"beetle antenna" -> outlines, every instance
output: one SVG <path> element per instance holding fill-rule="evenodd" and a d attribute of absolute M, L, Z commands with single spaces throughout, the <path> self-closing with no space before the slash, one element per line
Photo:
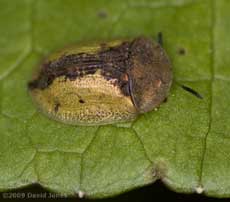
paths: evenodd
<path fill-rule="evenodd" d="M 193 89 L 187 86 L 183 85 L 181 85 L 182 89 L 183 89 L 188 92 L 189 92 L 195 96 L 200 99 L 203 99 L 203 96 L 199 93 Z"/>
<path fill-rule="evenodd" d="M 158 43 L 163 47 L 163 36 L 162 32 L 158 32 L 157 39 Z"/>
<path fill-rule="evenodd" d="M 184 85 L 177 82 L 175 83 L 178 85 L 184 90 L 190 93 L 200 99 L 203 99 L 203 96 L 198 92 L 190 87 Z"/>

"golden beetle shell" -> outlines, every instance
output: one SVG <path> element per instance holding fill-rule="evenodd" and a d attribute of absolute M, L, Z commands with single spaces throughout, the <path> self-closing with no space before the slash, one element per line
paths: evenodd
<path fill-rule="evenodd" d="M 167 97 L 172 81 L 172 69 L 168 58 L 166 54 L 159 44 L 152 41 L 151 39 L 143 37 L 139 37 L 132 40 L 120 41 L 121 40 L 104 43 L 99 43 L 65 49 L 50 56 L 41 66 L 40 71 L 34 79 L 28 83 L 28 88 L 33 100 L 41 111 L 51 118 L 68 124 L 79 125 L 96 125 L 107 124 L 130 121 L 136 118 L 138 114 L 147 112 L 158 106 Z"/>

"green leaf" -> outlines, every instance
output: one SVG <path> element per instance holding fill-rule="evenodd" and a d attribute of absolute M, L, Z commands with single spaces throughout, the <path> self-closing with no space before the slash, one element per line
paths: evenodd
<path fill-rule="evenodd" d="M 230 31 L 230 0 L 109 0 L 85 1 L 63 0 L 16 0 L 12 1 L 0 0 L 0 134 L 0 190 L 6 190 L 23 186 L 33 183 L 38 183 L 47 188 L 65 194 L 78 194 L 93 198 L 110 196 L 151 183 L 160 178 L 166 185 L 178 192 L 203 192 L 207 195 L 218 197 L 230 197 L 230 106 L 230 67 L 230 39 L 228 35 Z M 160 30 L 164 35 L 164 46 L 173 63 L 174 79 L 178 83 L 191 87 L 202 95 L 204 99 L 199 99 L 181 88 L 178 84 L 174 83 L 167 101 L 156 111 L 144 114 L 131 124 L 123 124 L 93 127 L 81 127 L 65 125 L 48 119 L 36 111 L 27 92 L 27 83 L 31 76 L 34 69 L 47 54 L 66 45 L 83 41 L 104 40 L 117 38 L 134 37 L 140 35 L 146 35 L 155 39 Z"/>

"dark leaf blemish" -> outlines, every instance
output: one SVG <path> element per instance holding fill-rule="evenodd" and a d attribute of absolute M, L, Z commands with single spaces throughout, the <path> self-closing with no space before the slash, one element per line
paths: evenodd
<path fill-rule="evenodd" d="M 178 54 L 181 55 L 185 55 L 186 53 L 186 52 L 185 48 L 179 48 L 178 50 Z"/>
<path fill-rule="evenodd" d="M 108 14 L 106 10 L 99 10 L 97 14 L 99 18 L 104 19 L 108 17 Z"/>

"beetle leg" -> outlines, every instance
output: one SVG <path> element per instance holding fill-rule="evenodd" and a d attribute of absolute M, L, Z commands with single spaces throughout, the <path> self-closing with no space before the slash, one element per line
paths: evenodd
<path fill-rule="evenodd" d="M 163 47 L 163 37 L 162 32 L 158 32 L 157 39 L 158 43 Z"/>

